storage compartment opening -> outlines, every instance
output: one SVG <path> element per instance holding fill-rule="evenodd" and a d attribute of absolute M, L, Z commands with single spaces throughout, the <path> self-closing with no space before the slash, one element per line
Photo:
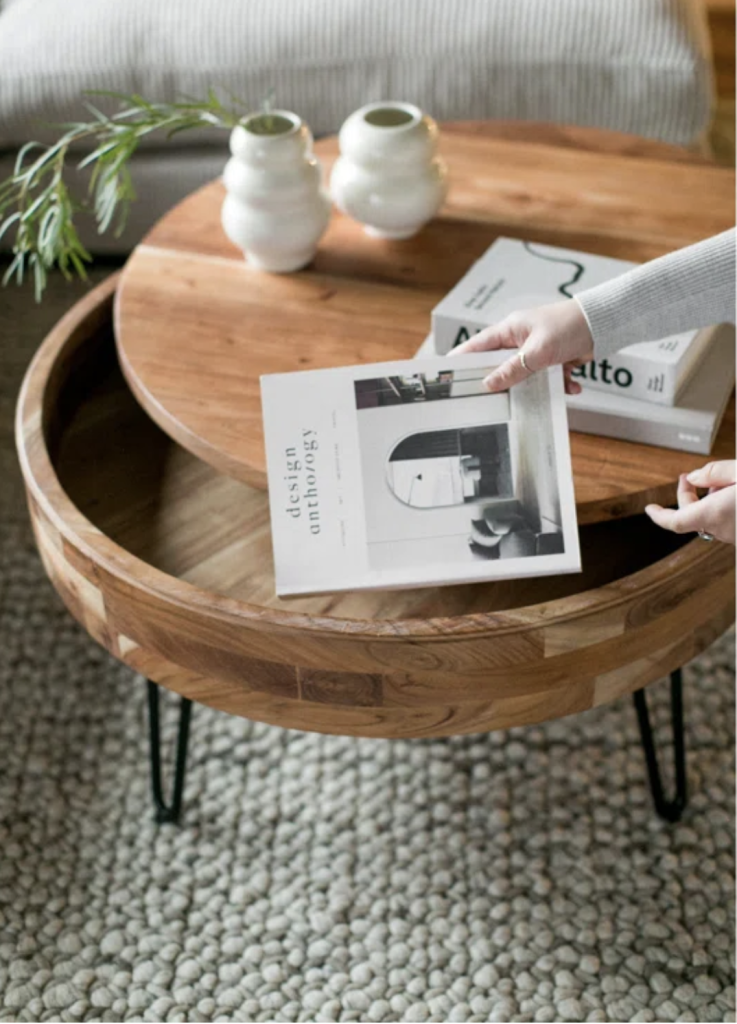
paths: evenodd
<path fill-rule="evenodd" d="M 383 591 L 282 600 L 274 594 L 267 494 L 222 475 L 171 441 L 141 410 L 126 385 L 116 359 L 110 331 L 100 331 L 78 349 L 56 391 L 54 430 L 59 435 L 52 456 L 61 484 L 72 501 L 91 522 L 125 550 L 166 573 L 220 594 L 284 611 L 318 613 L 338 618 L 400 619 L 477 614 L 552 601 L 601 586 L 655 563 L 690 541 L 691 537 L 680 537 L 657 528 L 644 515 L 581 527 L 582 574 L 418 590 Z"/>

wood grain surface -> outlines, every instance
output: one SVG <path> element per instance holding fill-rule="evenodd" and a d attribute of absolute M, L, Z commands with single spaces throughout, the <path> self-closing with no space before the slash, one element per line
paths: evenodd
<path fill-rule="evenodd" d="M 170 436 L 218 470 L 262 489 L 266 486 L 259 384 L 260 374 L 411 358 L 429 330 L 431 309 L 500 234 L 636 260 L 646 260 L 725 229 L 734 223 L 734 172 L 712 165 L 688 151 L 616 133 L 536 124 L 472 123 L 444 126 L 441 147 L 450 169 L 451 187 L 445 209 L 414 239 L 404 242 L 377 241 L 365 235 L 360 226 L 336 212 L 311 267 L 294 275 L 270 275 L 250 269 L 220 229 L 221 184 L 217 181 L 189 197 L 158 224 L 127 262 L 116 299 L 115 330 L 122 369 L 139 402 Z M 678 474 L 703 464 L 703 457 L 574 433 L 572 451 L 579 522 L 588 523 L 641 511 L 649 501 L 671 502 Z M 733 449 L 734 410 L 731 405 L 713 457 L 729 457 Z M 334 139 L 316 146 L 328 172 L 337 153 Z"/>
<path fill-rule="evenodd" d="M 293 728 L 371 736 L 434 736 L 519 725 L 578 712 L 642 686 L 696 655 L 733 621 L 734 551 L 730 546 L 677 537 L 657 529 L 644 517 L 593 524 L 581 530 L 584 571 L 579 575 L 420 590 L 361 593 L 288 601 L 275 598 L 266 494 L 220 473 L 170 440 L 139 407 L 124 382 L 116 360 L 110 319 L 115 279 L 110 279 L 71 311 L 44 342 L 29 369 L 18 404 L 16 437 L 36 539 L 48 575 L 71 612 L 97 641 L 132 668 L 181 693 L 222 710 Z"/>

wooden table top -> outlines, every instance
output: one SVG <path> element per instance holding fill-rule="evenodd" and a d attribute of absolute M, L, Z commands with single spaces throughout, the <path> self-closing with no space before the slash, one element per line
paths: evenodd
<path fill-rule="evenodd" d="M 127 382 L 146 411 L 173 439 L 221 472 L 264 489 L 266 480 L 259 384 L 260 374 L 412 358 L 429 330 L 431 309 L 500 234 L 643 262 L 733 226 L 735 173 L 671 146 L 600 130 L 502 122 L 443 125 L 440 149 L 449 166 L 451 185 L 445 208 L 417 237 L 402 243 L 368 238 L 360 226 L 336 211 L 310 268 L 292 275 L 272 275 L 252 270 L 219 226 L 223 187 L 217 180 L 190 196 L 159 222 L 128 260 L 115 301 L 115 328 L 119 357 Z M 571 435 L 578 519 L 583 524 L 638 512 L 650 501 L 671 502 L 678 475 L 704 463 L 705 457 L 579 434 Z M 730 406 L 711 458 L 733 457 L 734 404 Z M 338 151 L 335 138 L 315 146 L 328 174 Z"/>

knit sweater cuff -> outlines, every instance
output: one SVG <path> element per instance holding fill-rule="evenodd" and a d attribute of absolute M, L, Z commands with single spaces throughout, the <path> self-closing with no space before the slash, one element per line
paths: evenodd
<path fill-rule="evenodd" d="M 584 291 L 575 296 L 589 326 L 597 357 L 606 356 L 627 345 L 659 339 L 679 332 L 735 319 L 735 231 L 732 230 L 645 264 L 606 283 Z"/>

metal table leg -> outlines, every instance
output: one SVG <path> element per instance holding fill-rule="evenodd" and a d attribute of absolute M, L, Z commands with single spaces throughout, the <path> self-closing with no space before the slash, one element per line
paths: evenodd
<path fill-rule="evenodd" d="M 670 822 L 677 822 L 681 817 L 687 802 L 687 789 L 681 669 L 677 669 L 671 675 L 671 715 L 674 747 L 675 791 L 671 800 L 665 797 L 644 688 L 633 694 L 647 767 L 649 782 L 656 810 L 659 816 Z"/>
<path fill-rule="evenodd" d="M 187 750 L 192 702 L 183 696 L 180 700 L 180 712 L 176 751 L 175 767 L 172 785 L 172 795 L 170 803 L 165 802 L 163 792 L 161 754 L 161 733 L 160 724 L 159 685 L 147 679 L 150 736 L 151 778 L 156 821 L 160 823 L 177 823 L 180 816 L 186 767 Z"/>

